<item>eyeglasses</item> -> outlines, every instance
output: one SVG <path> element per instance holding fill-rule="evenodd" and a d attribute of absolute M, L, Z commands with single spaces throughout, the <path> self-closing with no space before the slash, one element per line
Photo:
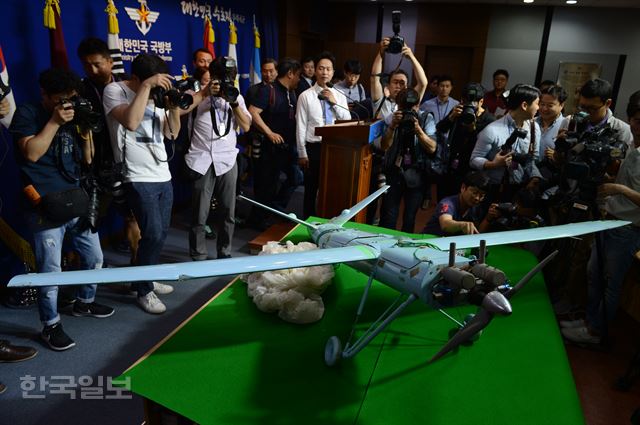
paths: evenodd
<path fill-rule="evenodd" d="M 602 108 L 606 106 L 606 104 L 604 103 L 598 106 L 596 105 L 579 105 L 579 109 L 590 114 L 596 112 Z"/>

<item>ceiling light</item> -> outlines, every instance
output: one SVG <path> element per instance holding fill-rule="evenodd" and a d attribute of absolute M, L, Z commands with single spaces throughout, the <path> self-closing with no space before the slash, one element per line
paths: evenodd
<path fill-rule="evenodd" d="M 529 4 L 534 2 L 534 0 L 523 0 L 523 2 Z"/>
<path fill-rule="evenodd" d="M 566 4 L 571 4 L 569 5 L 577 4 L 577 0 L 566 0 Z"/>

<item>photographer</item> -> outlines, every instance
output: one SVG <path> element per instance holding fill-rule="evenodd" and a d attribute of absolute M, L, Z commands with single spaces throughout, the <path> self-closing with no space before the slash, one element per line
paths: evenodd
<path fill-rule="evenodd" d="M 439 144 L 438 149 L 446 150 L 440 157 L 445 160 L 443 174 L 437 187 L 438 193 L 438 199 L 453 195 L 459 190 L 465 176 L 470 170 L 469 162 L 479 133 L 496 118 L 484 108 L 484 88 L 478 83 L 469 83 L 462 88 L 461 102 L 448 114 L 447 118 L 437 123 L 436 127 Z"/>
<path fill-rule="evenodd" d="M 86 214 L 88 207 L 88 196 L 79 186 L 81 162 L 89 163 L 91 159 L 91 132 L 86 130 L 80 134 L 75 115 L 74 104 L 78 103 L 79 77 L 71 72 L 58 69 L 49 69 L 40 74 L 39 82 L 42 92 L 42 103 L 21 105 L 15 113 L 10 129 L 17 147 L 17 159 L 24 186 L 24 192 L 30 202 L 26 204 L 27 222 L 33 235 L 33 244 L 38 272 L 61 272 L 62 243 L 66 235 L 81 258 L 81 265 L 84 270 L 102 268 L 103 258 L 97 233 L 92 232 L 81 217 Z M 44 326 L 41 337 L 53 350 L 60 351 L 72 348 L 76 344 L 63 330 L 57 308 L 58 286 L 39 287 L 38 300 L 40 319 Z M 95 302 L 96 285 L 82 285 L 78 287 L 72 312 L 73 316 L 110 317 L 114 309 Z"/>
<path fill-rule="evenodd" d="M 259 130 L 262 137 L 260 156 L 254 160 L 254 196 L 257 201 L 276 209 L 285 210 L 290 199 L 296 187 L 302 183 L 301 179 L 302 174 L 297 164 L 297 148 L 295 140 L 296 129 L 295 112 L 297 100 L 295 90 L 300 80 L 301 66 L 297 60 L 284 58 L 278 66 L 278 79 L 274 82 L 273 87 L 264 88 L 257 96 L 253 105 L 248 108 L 252 118 L 253 126 Z M 253 207 L 249 221 L 253 227 L 263 231 L 268 227 L 267 219 L 268 214 L 263 208 Z M 286 179 L 280 186 L 280 175 L 282 171 L 286 175 Z"/>
<path fill-rule="evenodd" d="M 488 202 L 495 202 L 499 200 L 510 201 L 512 196 L 521 185 L 536 186 L 539 182 L 541 176 L 535 164 L 539 156 L 539 151 L 538 147 L 541 135 L 540 129 L 533 119 L 539 107 L 539 90 L 531 85 L 518 84 L 511 90 L 507 101 L 508 113 L 503 117 L 491 123 L 478 135 L 476 144 L 471 154 L 470 167 L 476 170 L 486 170 L 491 185 L 488 195 Z"/>
<path fill-rule="evenodd" d="M 396 97 L 401 90 L 408 88 L 409 76 L 404 70 L 398 68 L 391 72 L 388 77 L 388 81 L 383 82 L 381 78 L 382 72 L 383 59 L 390 44 L 390 38 L 385 36 L 380 43 L 380 47 L 372 65 L 370 81 L 371 89 L 371 97 L 373 104 L 373 110 L 378 113 L 377 117 L 384 119 L 397 110 Z M 411 61 L 413 68 L 413 72 L 417 80 L 414 89 L 418 94 L 421 99 L 426 89 L 428 82 L 426 75 L 422 66 L 418 61 L 412 51 L 408 46 L 404 45 L 400 52 L 403 58 L 407 58 Z M 389 92 L 388 96 L 384 95 L 385 84 Z"/>
<path fill-rule="evenodd" d="M 77 54 L 83 66 L 86 76 L 82 81 L 82 94 L 91 104 L 93 112 L 98 113 L 97 117 L 99 124 L 93 134 L 95 152 L 88 179 L 92 187 L 89 189 L 99 191 L 99 210 L 105 214 L 108 208 L 108 204 L 113 200 L 117 210 L 124 218 L 126 227 L 125 233 L 131 251 L 130 264 L 135 264 L 140 237 L 140 230 L 131 209 L 127 207 L 122 189 L 119 173 L 116 169 L 110 138 L 103 107 L 103 93 L 105 88 L 109 83 L 121 80 L 118 75 L 112 73 L 113 61 L 110 55 L 108 45 L 101 39 L 89 37 L 81 41 L 77 50 Z"/>
<path fill-rule="evenodd" d="M 612 98 L 613 90 L 611 85 L 608 81 L 601 79 L 594 79 L 586 82 L 580 90 L 579 105 L 579 110 L 587 114 L 586 119 L 581 120 L 577 114 L 569 119 L 565 119 L 557 137 L 560 139 L 567 139 L 567 133 L 571 131 L 575 132 L 578 139 L 586 131 L 596 130 L 607 125 L 616 132 L 616 136 L 619 141 L 623 142 L 628 146 L 629 150 L 633 149 L 633 143 L 634 139 L 628 124 L 621 120 L 613 116 L 612 112 L 609 108 L 612 102 Z"/>
<path fill-rule="evenodd" d="M 181 98 L 172 87 L 172 78 L 168 73 L 168 67 L 160 57 L 141 53 L 133 61 L 131 67 L 132 79 L 111 83 L 104 89 L 103 100 L 115 161 L 122 164 L 125 196 L 140 227 L 141 232 L 136 265 L 153 265 L 158 263 L 170 223 L 173 198 L 173 192 L 168 164 L 169 159 L 164 144 L 164 137 L 174 140 L 180 129 L 180 115 L 176 104 Z M 153 282 L 141 282 L 132 285 L 138 296 L 136 301 L 145 312 L 158 314 L 164 312 L 167 308 L 155 295 Z"/>
<path fill-rule="evenodd" d="M 393 113 L 389 124 L 382 138 L 381 146 L 385 152 L 384 167 L 387 183 L 390 187 L 383 200 L 379 226 L 395 229 L 399 212 L 400 202 L 404 197 L 404 208 L 402 232 L 413 233 L 415 225 L 415 217 L 422 201 L 425 183 L 424 174 L 428 154 L 432 154 L 436 151 L 435 132 L 435 122 L 433 116 L 419 111 L 420 94 L 415 89 L 403 89 L 396 97 L 399 110 Z"/>
<path fill-rule="evenodd" d="M 489 179 L 485 172 L 467 172 L 459 190 L 459 194 L 450 196 L 443 199 L 438 203 L 432 216 L 424 228 L 423 233 L 441 236 L 446 236 L 462 234 L 468 235 L 486 232 L 493 220 L 499 216 L 496 203 L 491 205 L 487 214 L 483 217 L 481 204 L 487 193 Z"/>
<path fill-rule="evenodd" d="M 196 113 L 190 123 L 192 136 L 190 148 L 185 157 L 185 162 L 193 174 L 192 211 L 191 224 L 189 232 L 189 254 L 194 261 L 209 260 L 205 232 L 205 228 L 210 209 L 212 194 L 218 202 L 214 222 L 217 226 L 217 259 L 230 258 L 234 227 L 236 186 L 238 170 L 236 160 L 238 150 L 236 146 L 238 126 L 243 131 L 248 131 L 251 124 L 251 116 L 246 108 L 244 100 L 234 85 L 237 69 L 235 60 L 228 57 L 218 57 L 208 66 L 211 78 L 209 86 L 198 92 L 191 107 L 196 109 Z"/>
<path fill-rule="evenodd" d="M 627 109 L 634 144 L 623 161 L 615 182 L 602 184 L 598 189 L 598 196 L 605 201 L 605 207 L 608 218 L 631 221 L 632 224 L 596 234 L 602 251 L 598 253 L 598 244 L 593 244 L 588 267 L 588 293 L 586 319 L 575 321 L 560 321 L 561 331 L 564 337 L 575 342 L 585 344 L 597 344 L 601 342 L 601 336 L 606 330 L 607 322 L 613 319 L 617 311 L 623 282 L 633 260 L 633 256 L 640 248 L 640 90 L 631 96 Z"/>

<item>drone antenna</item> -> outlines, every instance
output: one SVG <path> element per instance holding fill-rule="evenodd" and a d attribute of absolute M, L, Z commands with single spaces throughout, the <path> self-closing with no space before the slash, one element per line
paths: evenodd
<path fill-rule="evenodd" d="M 456 248 L 456 244 L 455 242 L 451 242 L 450 244 L 449 251 L 449 267 L 453 267 L 455 264 Z"/>
<path fill-rule="evenodd" d="M 479 254 L 479 258 L 478 260 L 480 264 L 481 264 L 485 263 L 486 251 L 486 241 L 487 240 L 483 239 L 481 241 L 480 239 Z"/>

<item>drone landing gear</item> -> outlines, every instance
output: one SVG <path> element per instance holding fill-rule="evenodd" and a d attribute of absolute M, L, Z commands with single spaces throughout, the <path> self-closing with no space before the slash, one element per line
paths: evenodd
<path fill-rule="evenodd" d="M 369 328 L 352 345 L 351 342 L 355 332 L 355 328 L 362 313 L 375 273 L 375 269 L 370 276 L 362 296 L 360 303 L 349 338 L 343 350 L 341 342 L 337 336 L 331 336 L 328 340 L 325 346 L 325 363 L 329 366 L 335 365 L 339 360 L 343 358 L 347 359 L 353 357 L 363 349 L 374 338 L 388 326 L 407 307 L 414 302 L 417 298 L 414 294 L 405 295 L 401 294 Z"/>

